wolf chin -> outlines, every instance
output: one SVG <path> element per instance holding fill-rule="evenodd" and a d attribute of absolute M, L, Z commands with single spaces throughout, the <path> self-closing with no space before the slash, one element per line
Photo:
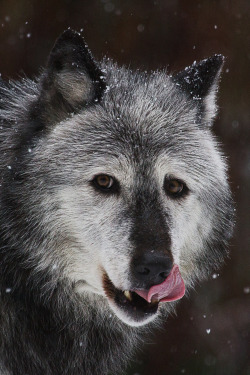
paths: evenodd
<path fill-rule="evenodd" d="M 67 29 L 57 40 L 49 56 L 47 66 L 36 80 L 23 79 L 17 82 L 0 82 L 0 172 L 0 290 L 0 363 L 2 375 L 72 375 L 119 374 L 146 332 L 164 319 L 187 290 L 220 266 L 227 253 L 227 244 L 233 229 L 233 205 L 228 183 L 226 162 L 211 131 L 211 126 L 216 113 L 216 94 L 224 57 L 216 54 L 172 76 L 163 71 L 149 73 L 131 70 L 118 66 L 107 58 L 96 63 L 79 33 Z"/>

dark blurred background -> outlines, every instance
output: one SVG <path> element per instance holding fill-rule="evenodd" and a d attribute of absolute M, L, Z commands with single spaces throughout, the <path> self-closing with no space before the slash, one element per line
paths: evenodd
<path fill-rule="evenodd" d="M 250 258 L 249 254 L 250 222 L 250 44 L 250 0 L 244 0 L 91 0 L 53 0 L 49 1 L 15 0 L 0 0 L 0 71 L 4 79 L 17 78 L 21 75 L 33 76 L 37 74 L 41 65 L 46 64 L 46 58 L 57 36 L 69 26 L 79 31 L 82 29 L 89 46 L 97 59 L 107 55 L 120 63 L 148 70 L 167 67 L 169 71 L 176 71 L 198 60 L 216 53 L 222 53 L 226 58 L 219 96 L 220 113 L 214 128 L 230 161 L 230 178 L 237 207 L 237 224 L 234 238 L 231 245 L 231 255 L 221 272 L 212 274 L 209 280 L 196 288 L 189 298 L 185 298 L 178 304 L 177 317 L 170 317 L 162 330 L 150 338 L 148 344 L 138 353 L 127 374 L 132 375 L 174 375 L 178 374 L 195 375 L 250 375 L 249 357 L 250 295 Z"/>

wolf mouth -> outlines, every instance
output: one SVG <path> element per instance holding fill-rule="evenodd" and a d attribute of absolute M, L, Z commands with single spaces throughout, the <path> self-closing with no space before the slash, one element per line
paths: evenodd
<path fill-rule="evenodd" d="M 138 289 L 130 290 L 121 290 L 116 288 L 105 271 L 103 274 L 103 288 L 111 306 L 116 307 L 115 311 L 120 310 L 128 317 L 138 324 L 151 320 L 158 310 L 159 302 L 170 302 L 175 301 L 183 297 L 185 293 L 185 285 L 180 272 L 179 267 L 175 264 L 166 279 L 162 283 L 150 287 L 149 290 Z"/>
<path fill-rule="evenodd" d="M 103 287 L 106 295 L 108 299 L 111 303 L 113 305 L 120 310 L 122 310 L 131 320 L 139 322 L 148 319 L 157 313 L 159 302 L 158 300 L 153 300 L 155 301 L 148 302 L 143 298 L 133 291 L 127 290 L 123 291 L 116 288 L 108 276 L 106 272 L 104 272 L 103 277 Z"/>

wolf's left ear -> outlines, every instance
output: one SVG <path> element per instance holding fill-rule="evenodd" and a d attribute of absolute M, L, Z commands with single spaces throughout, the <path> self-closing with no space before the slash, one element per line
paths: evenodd
<path fill-rule="evenodd" d="M 221 55 L 215 55 L 207 59 L 201 61 L 197 63 L 195 61 L 193 64 L 177 74 L 173 78 L 174 82 L 183 90 L 189 95 L 191 96 L 193 100 L 197 100 L 200 105 L 201 110 L 203 119 L 204 119 L 205 123 L 210 124 L 212 119 L 215 117 L 217 111 L 216 102 L 216 96 L 218 89 L 218 84 L 223 64 L 225 58 Z"/>
<path fill-rule="evenodd" d="M 60 121 L 71 112 L 76 112 L 85 106 L 100 100 L 104 91 L 105 87 L 104 77 L 102 72 L 94 60 L 88 48 L 80 34 L 72 30 L 68 29 L 57 40 L 49 56 L 47 67 L 42 77 L 41 86 L 40 105 L 45 112 L 44 114 L 49 120 L 56 121 Z"/>

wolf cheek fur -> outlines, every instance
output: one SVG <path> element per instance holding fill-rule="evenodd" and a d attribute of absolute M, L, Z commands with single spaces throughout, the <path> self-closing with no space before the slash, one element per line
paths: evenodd
<path fill-rule="evenodd" d="M 47 68 L 36 81 L 25 79 L 20 82 L 1 83 L 1 128 L 0 143 L 1 161 L 0 228 L 1 336 L 1 367 L 4 375 L 45 375 L 116 374 L 123 368 L 134 347 L 147 327 L 173 308 L 171 301 L 181 298 L 185 289 L 220 265 L 227 253 L 226 247 L 233 228 L 233 205 L 227 180 L 226 163 L 209 128 L 216 113 L 215 97 L 223 60 L 223 56 L 217 55 L 193 65 L 172 77 L 163 72 L 151 73 L 133 72 L 106 60 L 98 64 L 94 61 L 83 40 L 77 33 L 67 30 L 57 41 L 50 55 Z"/>

